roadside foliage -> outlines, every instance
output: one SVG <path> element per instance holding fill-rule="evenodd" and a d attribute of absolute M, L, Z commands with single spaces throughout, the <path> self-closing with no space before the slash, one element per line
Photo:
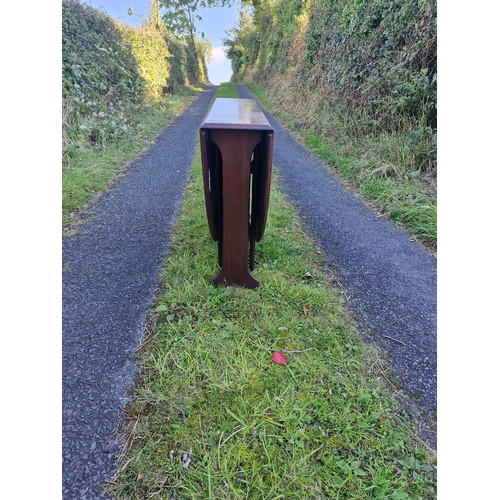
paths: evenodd
<path fill-rule="evenodd" d="M 131 105 L 158 102 L 167 92 L 178 91 L 208 81 L 206 65 L 200 48 L 203 44 L 195 39 L 194 44 L 169 32 L 153 7 L 148 19 L 140 26 L 130 26 L 117 21 L 98 10 L 74 0 L 64 0 L 62 6 L 63 134 L 63 158 L 65 165 L 83 144 L 100 145 L 127 132 Z"/>
<path fill-rule="evenodd" d="M 355 110 L 366 116 L 367 121 L 359 123 L 360 130 L 403 126 L 405 119 L 415 119 L 420 126 L 436 128 L 436 6 L 434 1 L 390 0 L 255 0 L 256 7 L 246 8 L 241 12 L 239 26 L 231 30 L 231 37 L 226 40 L 236 79 L 253 78 L 257 81 L 268 81 L 280 74 L 291 87 L 290 92 L 304 91 L 321 92 L 321 104 L 328 107 L 341 106 L 351 112 Z"/>

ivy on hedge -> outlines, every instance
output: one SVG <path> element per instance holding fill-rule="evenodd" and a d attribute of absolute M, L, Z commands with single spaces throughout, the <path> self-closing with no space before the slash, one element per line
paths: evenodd
<path fill-rule="evenodd" d="M 77 0 L 63 0 L 62 7 L 63 133 L 64 157 L 71 157 L 72 152 L 81 140 L 96 144 L 126 132 L 129 127 L 127 107 L 145 102 L 158 101 L 166 91 L 177 92 L 189 85 L 207 81 L 206 64 L 200 60 L 206 54 L 201 43 L 195 39 L 195 46 L 169 33 L 153 4 L 149 18 L 139 27 L 128 26 Z"/>
<path fill-rule="evenodd" d="M 116 24 L 122 36 L 124 42 L 128 45 L 135 60 L 137 70 L 144 83 L 145 89 L 145 99 L 149 101 L 158 101 L 167 89 L 170 71 L 170 65 L 169 60 L 170 56 L 165 38 L 160 31 L 155 28 L 152 24 L 146 23 L 140 27 L 134 27 L 119 23 Z"/>
<path fill-rule="evenodd" d="M 105 99 L 117 102 L 121 100 L 134 101 L 142 100 L 144 89 L 143 81 L 138 72 L 135 60 L 129 47 L 124 44 L 113 20 L 104 14 L 74 0 L 65 0 L 62 5 L 62 41 L 63 99 L 73 100 L 73 108 L 85 114 L 89 107 L 86 103 L 99 102 Z"/>
<path fill-rule="evenodd" d="M 325 101 L 325 106 L 342 105 L 347 110 L 358 110 L 369 117 L 371 126 L 389 129 L 398 127 L 406 118 L 432 128 L 436 127 L 437 62 L 436 4 L 435 0 L 260 0 L 252 2 L 251 19 L 241 15 L 239 26 L 231 31 L 232 37 L 225 41 L 235 74 L 235 79 L 243 79 L 253 75 L 259 82 L 294 69 L 294 79 L 313 90 L 318 88 Z M 303 15 L 307 17 L 307 27 L 302 47 L 295 44 Z"/>
<path fill-rule="evenodd" d="M 323 85 L 339 98 L 354 106 L 362 106 L 375 120 L 390 121 L 393 116 L 404 115 L 414 118 L 423 118 L 429 126 L 436 127 L 436 5 L 434 0 L 321 0 L 312 3 L 306 45 L 306 56 L 303 77 L 306 81 Z M 320 82 L 313 82 L 313 76 L 319 67 L 321 71 Z"/>

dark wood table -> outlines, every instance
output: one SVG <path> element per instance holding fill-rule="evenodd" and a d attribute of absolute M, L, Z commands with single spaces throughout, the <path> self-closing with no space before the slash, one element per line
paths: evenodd
<path fill-rule="evenodd" d="M 254 269 L 255 253 L 255 243 L 262 239 L 264 232 L 267 216 L 271 178 L 274 131 L 258 106 L 253 99 L 241 99 L 217 98 L 200 128 L 200 137 L 205 198 L 208 223 L 212 238 L 218 242 L 218 257 L 221 270 L 211 281 L 215 284 L 231 285 L 252 288 L 258 287 L 259 281 L 249 272 Z"/>

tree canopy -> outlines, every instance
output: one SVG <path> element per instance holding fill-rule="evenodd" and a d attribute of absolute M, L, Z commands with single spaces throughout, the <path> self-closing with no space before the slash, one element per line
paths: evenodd
<path fill-rule="evenodd" d="M 233 4 L 234 0 L 160 0 L 161 6 L 166 10 L 162 17 L 167 27 L 174 33 L 179 36 L 193 37 L 196 30 L 196 22 L 203 20 L 199 14 L 199 9 L 215 7 L 225 7 Z M 201 38 L 204 38 L 203 33 Z"/>

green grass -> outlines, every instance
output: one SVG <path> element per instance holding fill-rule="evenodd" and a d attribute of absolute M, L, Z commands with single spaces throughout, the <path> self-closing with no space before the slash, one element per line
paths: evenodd
<path fill-rule="evenodd" d="M 105 190 L 122 167 L 133 159 L 141 152 L 151 145 L 162 129 L 187 107 L 199 92 L 191 91 L 182 94 L 165 96 L 159 103 L 135 106 L 128 109 L 129 121 L 128 131 L 115 139 L 106 141 L 98 146 L 90 144 L 86 141 L 74 138 L 64 165 L 62 173 L 62 217 L 63 227 L 70 223 L 74 214 L 78 213 L 92 198 L 97 192 Z"/>
<path fill-rule="evenodd" d="M 219 97 L 234 98 L 239 98 L 238 90 L 237 89 L 235 84 L 228 82 L 224 82 L 226 83 L 221 83 L 218 87 L 215 94 L 215 98 Z"/>
<path fill-rule="evenodd" d="M 321 271 L 321 255 L 304 232 L 295 213 L 273 182 L 268 223 L 263 241 L 257 245 L 255 274 L 262 282 L 257 290 L 211 286 L 208 279 L 217 272 L 217 246 L 210 238 L 205 214 L 200 158 L 197 153 L 181 214 L 176 226 L 174 242 L 163 271 L 161 289 L 137 358 L 142 372 L 134 390 L 133 402 L 127 407 L 126 442 L 120 468 L 108 492 L 117 498 L 349 498 L 435 498 L 434 458 L 414 437 L 402 412 L 377 380 L 372 368 L 380 362 L 364 348 L 344 307 L 343 294 L 329 285 L 328 279 Z M 288 367 L 273 363 L 272 356 L 278 349 L 288 358 Z M 193 462 L 185 469 L 180 458 L 187 452 Z M 227 89 L 218 96 L 227 96 Z"/>
<path fill-rule="evenodd" d="M 437 245 L 437 204 L 435 196 L 428 194 L 436 189 L 433 182 L 428 185 L 423 184 L 421 172 L 412 170 L 425 154 L 424 150 L 417 150 L 409 138 L 394 134 L 382 133 L 376 137 L 340 137 L 333 140 L 312 130 L 296 117 L 277 108 L 267 94 L 265 88 L 250 82 L 244 82 L 248 87 L 265 106 L 303 143 L 329 166 L 336 169 L 339 173 L 382 213 L 406 229 L 409 234 L 435 251 Z"/>

